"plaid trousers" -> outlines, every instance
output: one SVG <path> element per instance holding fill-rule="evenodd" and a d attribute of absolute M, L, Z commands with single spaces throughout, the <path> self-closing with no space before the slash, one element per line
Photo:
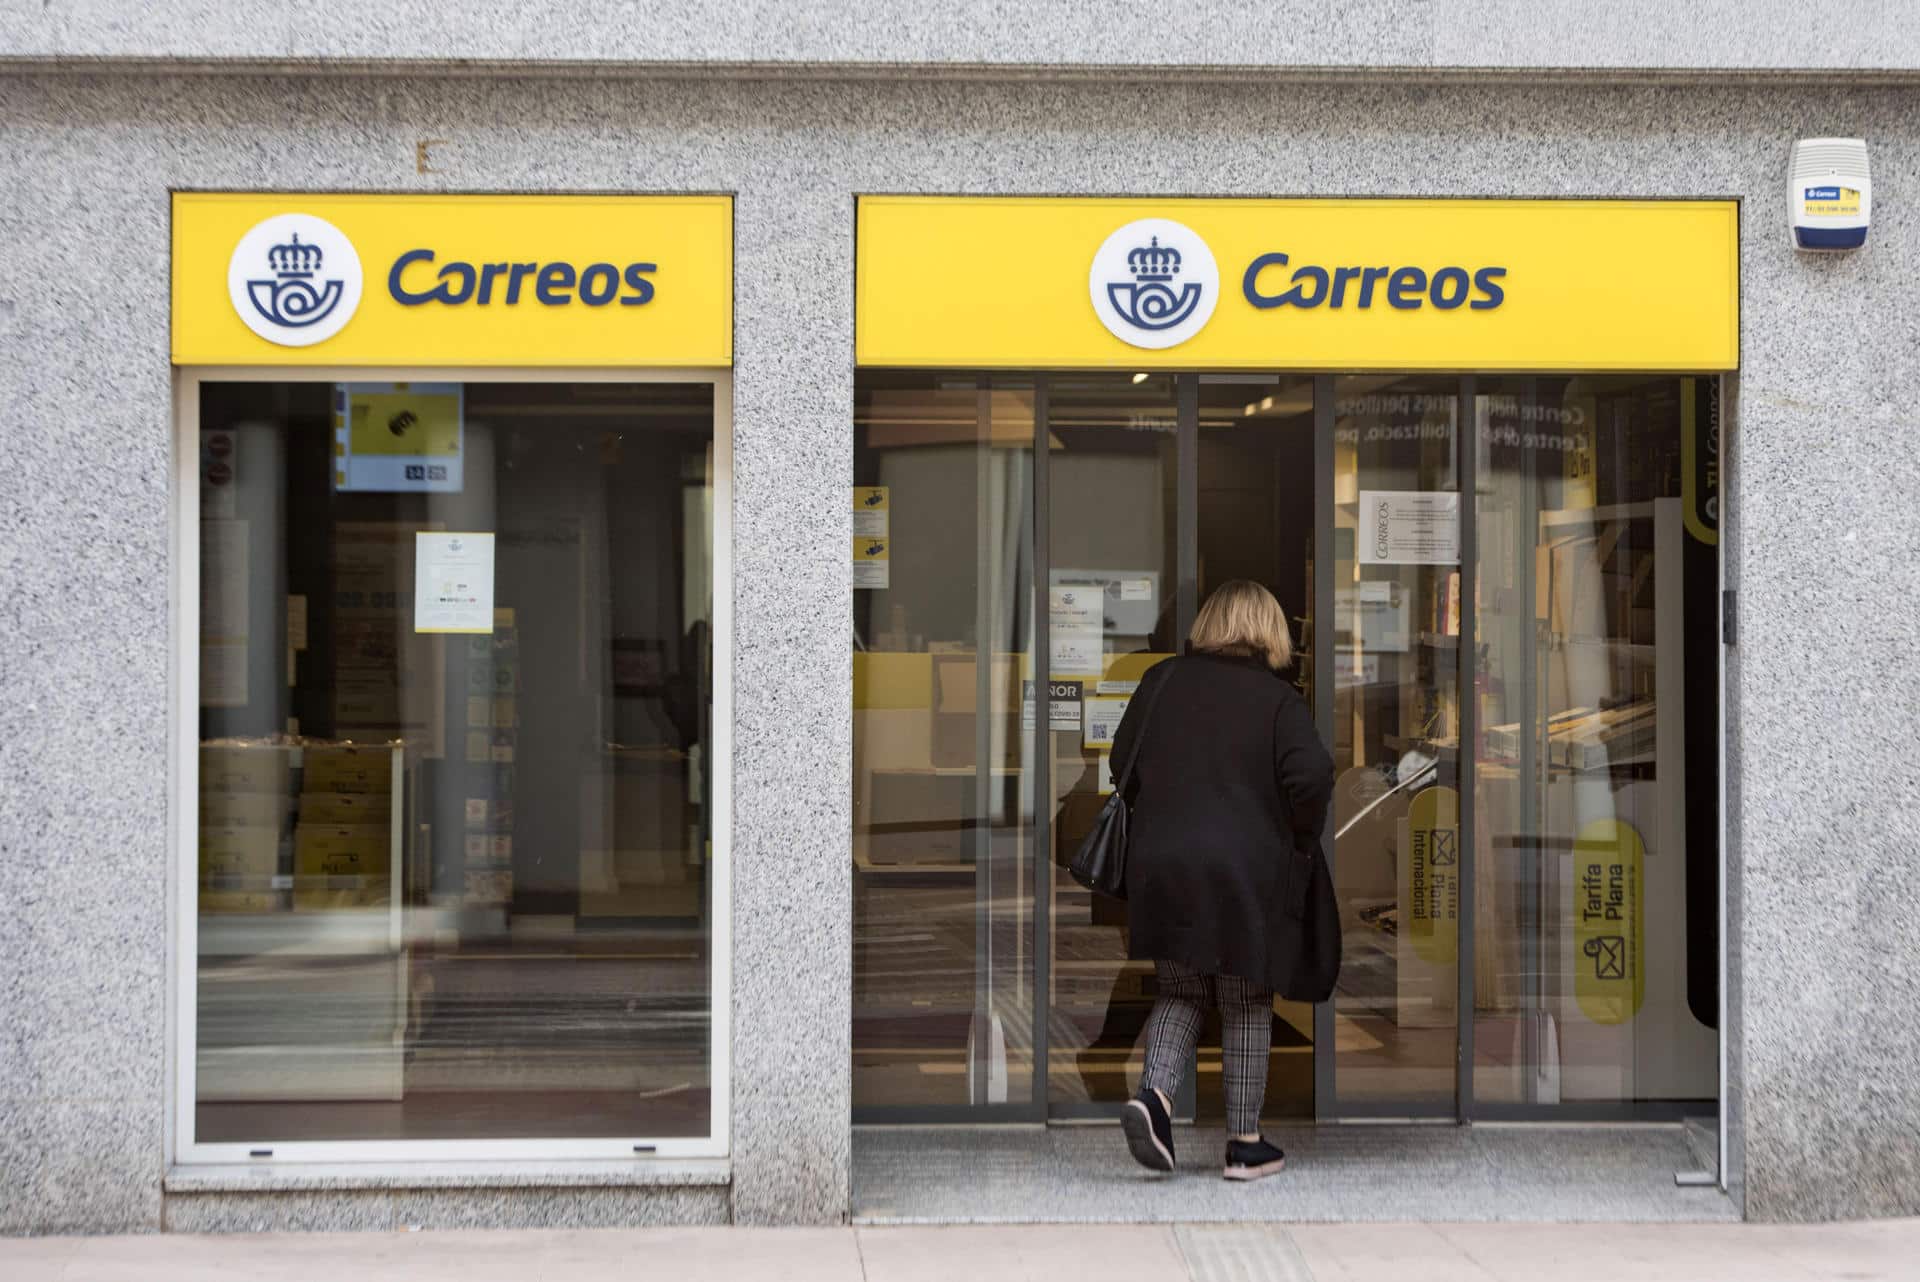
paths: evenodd
<path fill-rule="evenodd" d="M 1221 1012 L 1224 1088 L 1230 1132 L 1234 1134 L 1257 1134 L 1267 1077 L 1272 1031 L 1272 992 L 1249 981 L 1228 975 L 1204 975 L 1172 961 L 1155 961 L 1158 995 L 1147 1022 L 1144 1084 L 1173 1098 L 1186 1066 L 1193 1060 L 1208 1006 L 1217 1006 Z"/>

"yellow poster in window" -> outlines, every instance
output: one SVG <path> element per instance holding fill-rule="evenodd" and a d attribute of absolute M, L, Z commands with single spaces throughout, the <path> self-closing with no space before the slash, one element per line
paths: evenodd
<path fill-rule="evenodd" d="M 1408 822 L 1408 902 L 1406 915 L 1411 939 L 1420 958 L 1435 965 L 1451 965 L 1457 960 L 1460 901 L 1460 865 L 1459 794 L 1453 788 L 1434 786 L 1417 793 L 1410 804 Z"/>
<path fill-rule="evenodd" d="M 451 456 L 459 452 L 461 436 L 461 399 L 457 393 L 415 392 L 403 383 L 370 387 L 354 387 L 349 394 L 348 414 L 349 450 L 352 455 Z"/>
<path fill-rule="evenodd" d="M 1628 1021 L 1639 1011 L 1644 995 L 1644 843 L 1634 827 L 1614 819 L 1592 820 L 1581 829 L 1575 843 L 1571 889 L 1575 952 L 1573 960 L 1576 996 L 1581 1012 L 1595 1024 L 1616 1025 Z"/>
<path fill-rule="evenodd" d="M 890 535 L 890 507 L 889 486 L 854 486 L 853 491 L 853 532 L 856 537 L 886 537 Z"/>
<path fill-rule="evenodd" d="M 890 540 L 884 537 L 855 536 L 852 541 L 853 587 L 857 589 L 887 589 L 890 585 Z"/>

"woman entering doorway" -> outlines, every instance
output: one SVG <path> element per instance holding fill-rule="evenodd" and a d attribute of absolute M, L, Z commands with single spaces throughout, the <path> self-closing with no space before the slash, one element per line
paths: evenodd
<path fill-rule="evenodd" d="M 1174 1170 L 1171 1102 L 1186 1066 L 1192 1062 L 1208 1006 L 1220 1009 L 1229 1134 L 1223 1172 L 1229 1180 L 1254 1180 L 1282 1170 L 1285 1154 L 1258 1133 L 1271 1037 L 1273 995 L 1296 991 L 1310 969 L 1308 895 L 1332 789 L 1333 767 L 1304 700 L 1279 674 L 1292 662 L 1292 644 L 1285 615 L 1270 591 L 1248 580 L 1232 580 L 1218 588 L 1194 618 L 1187 655 L 1156 665 L 1145 676 L 1116 733 L 1111 761 L 1135 760 L 1126 795 L 1132 812 L 1126 864 L 1130 957 L 1154 961 L 1159 992 L 1147 1024 L 1146 1063 L 1141 1088 L 1121 1116 L 1131 1154 L 1149 1170 Z"/>

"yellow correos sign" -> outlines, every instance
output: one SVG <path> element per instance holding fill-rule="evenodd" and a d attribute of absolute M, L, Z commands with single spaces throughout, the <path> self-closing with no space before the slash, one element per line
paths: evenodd
<path fill-rule="evenodd" d="M 524 366 L 726 366 L 731 364 L 732 202 L 725 196 L 596 196 L 338 195 L 183 193 L 173 197 L 173 362 L 185 365 Z"/>
<path fill-rule="evenodd" d="M 1719 371 L 1738 364 L 1738 210 L 1732 201 L 1107 199 L 874 196 L 858 202 L 856 360 L 866 366 L 992 368 L 1181 368 L 1351 370 Z"/>

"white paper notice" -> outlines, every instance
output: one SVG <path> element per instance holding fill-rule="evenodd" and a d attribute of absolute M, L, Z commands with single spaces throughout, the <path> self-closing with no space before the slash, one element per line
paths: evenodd
<path fill-rule="evenodd" d="M 1122 602 L 1145 601 L 1150 602 L 1153 598 L 1153 579 L 1144 578 L 1123 578 L 1119 580 L 1119 595 Z"/>
<path fill-rule="evenodd" d="M 1079 732 L 1082 725 L 1082 706 L 1084 686 L 1081 681 L 1049 681 L 1049 731 Z M 1025 679 L 1023 685 L 1023 732 L 1032 733 L 1036 720 L 1036 703 L 1035 682 Z"/>
<path fill-rule="evenodd" d="M 1351 587 L 1338 588 L 1335 592 L 1336 617 L 1343 621 L 1342 631 L 1349 631 L 1367 651 L 1407 651 L 1410 645 L 1411 595 L 1396 579 L 1366 580 Z"/>
<path fill-rule="evenodd" d="M 1103 589 L 1098 585 L 1052 586 L 1050 594 L 1050 632 L 1051 636 L 1050 675 L 1099 674 L 1104 671 L 1103 636 Z"/>
<path fill-rule="evenodd" d="M 1129 701 L 1128 697 L 1096 696 L 1085 699 L 1083 745 L 1088 748 L 1110 748 Z"/>
<path fill-rule="evenodd" d="M 1361 564 L 1456 564 L 1459 560 L 1459 494 L 1452 492 L 1360 491 L 1358 558 Z"/>
<path fill-rule="evenodd" d="M 1376 654 L 1359 655 L 1349 652 L 1337 652 L 1335 656 L 1335 689 L 1344 689 L 1379 684 L 1381 663 L 1380 656 Z"/>
<path fill-rule="evenodd" d="M 462 633 L 491 634 L 494 626 L 494 533 L 423 532 L 416 532 L 415 591 L 415 631 L 425 633 Z"/>

